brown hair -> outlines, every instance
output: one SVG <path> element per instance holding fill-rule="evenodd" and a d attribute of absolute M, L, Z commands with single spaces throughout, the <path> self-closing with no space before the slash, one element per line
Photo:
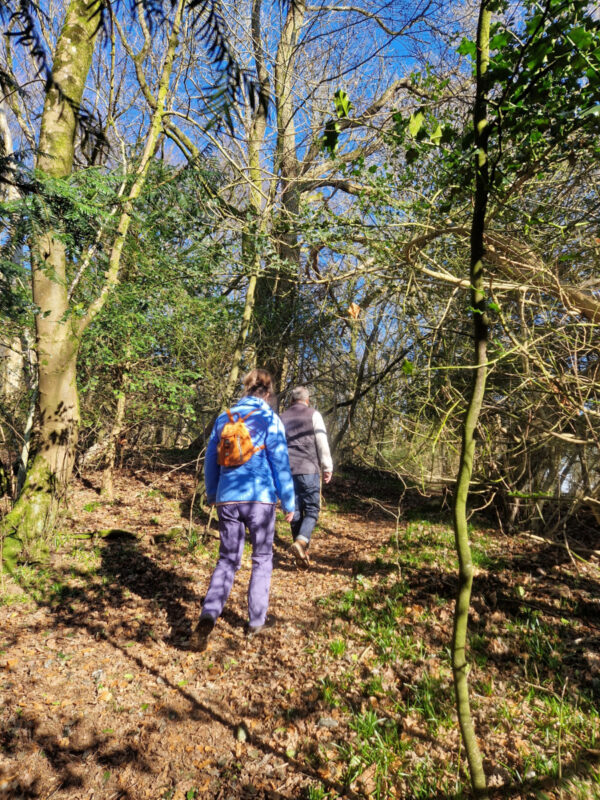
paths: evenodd
<path fill-rule="evenodd" d="M 254 396 L 263 397 L 269 394 L 273 394 L 273 379 L 271 375 L 267 370 L 261 369 L 252 369 L 243 379 L 245 394 Z"/>

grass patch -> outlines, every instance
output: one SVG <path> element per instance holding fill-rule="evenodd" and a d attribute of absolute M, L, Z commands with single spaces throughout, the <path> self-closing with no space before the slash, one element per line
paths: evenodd
<path fill-rule="evenodd" d="M 329 650 L 333 658 L 340 658 L 346 653 L 347 645 L 345 639 L 333 639 L 329 644 Z"/>
<path fill-rule="evenodd" d="M 343 641 L 332 634 L 327 646 L 332 657 L 360 651 L 362 660 L 355 667 L 355 679 L 326 676 L 320 683 L 321 700 L 344 716 L 351 735 L 336 740 L 337 760 L 342 763 L 341 781 L 359 795 L 377 799 L 394 798 L 469 797 L 470 787 L 458 733 L 449 651 L 453 622 L 456 560 L 453 531 L 447 524 L 415 517 L 369 561 L 355 563 L 352 588 L 318 601 L 329 619 L 347 621 Z M 511 796 L 562 798 L 600 798 L 598 751 L 600 745 L 599 678 L 593 680 L 585 665 L 596 663 L 581 643 L 581 623 L 543 612 L 556 607 L 537 585 L 535 600 L 542 608 L 527 606 L 520 585 L 531 585 L 511 566 L 526 559 L 518 541 L 510 543 L 517 555 L 506 554 L 506 542 L 498 542 L 486 532 L 471 525 L 473 563 L 479 571 L 480 593 L 474 592 L 469 637 L 470 688 L 476 731 L 496 787 L 512 785 Z M 486 593 L 508 600 L 493 611 L 485 603 Z"/>
<path fill-rule="evenodd" d="M 407 686 L 407 698 L 404 704 L 404 712 L 416 712 L 426 723 L 429 734 L 436 734 L 440 726 L 449 727 L 452 723 L 454 714 L 453 689 L 450 678 L 436 677 L 426 672 L 416 684 Z"/>

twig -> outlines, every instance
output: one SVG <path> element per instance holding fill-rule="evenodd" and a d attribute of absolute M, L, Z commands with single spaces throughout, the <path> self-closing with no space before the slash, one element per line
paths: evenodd
<path fill-rule="evenodd" d="M 558 738 L 557 747 L 558 775 L 558 779 L 562 780 L 562 768 L 561 751 L 562 741 L 563 719 L 564 696 L 568 685 L 569 678 L 567 677 L 564 684 L 560 699 L 559 720 Z"/>
<path fill-rule="evenodd" d="M 366 655 L 366 654 L 372 650 L 372 644 L 368 644 L 361 653 L 358 658 L 358 663 L 362 662 L 362 661 Z"/>
<path fill-rule="evenodd" d="M 162 474 L 154 481 L 147 485 L 151 488 L 159 483 L 162 482 L 174 473 L 187 467 L 195 463 L 196 467 L 195 475 L 197 475 L 198 457 L 191 461 L 187 462 L 177 465 L 164 474 Z M 137 471 L 136 475 L 137 474 L 144 471 L 145 467 Z"/>
<path fill-rule="evenodd" d="M 402 567 L 400 561 L 399 553 L 400 549 L 399 540 L 400 520 L 402 515 L 402 497 L 401 497 L 395 510 L 386 507 L 383 503 L 379 502 L 376 498 L 370 497 L 369 501 L 380 508 L 380 509 L 394 518 L 395 524 L 395 530 L 394 534 L 395 538 L 395 547 L 396 565 L 400 578 L 402 575 Z"/>
<path fill-rule="evenodd" d="M 196 497 L 198 492 L 199 480 L 199 465 L 200 459 L 204 452 L 200 452 L 195 460 L 194 483 L 195 486 L 190 505 L 190 509 L 188 525 L 188 541 L 191 540 L 193 521 L 193 514 Z M 210 524 L 210 512 L 207 526 Z M 210 510 L 212 514 L 212 508 Z"/>
<path fill-rule="evenodd" d="M 205 527 L 204 535 L 207 536 L 210 529 L 211 523 L 213 516 L 214 516 L 215 506 L 213 505 L 214 506 L 210 506 L 209 511 L 208 518 Z"/>
<path fill-rule="evenodd" d="M 568 541 L 566 527 L 566 521 L 563 521 L 563 536 L 565 549 L 566 549 L 571 561 L 577 572 L 579 575 L 579 567 L 575 560 L 575 556 L 571 550 Z"/>
<path fill-rule="evenodd" d="M 523 535 L 538 542 L 562 548 L 566 546 L 561 542 L 542 537 L 524 531 Z M 600 550 L 596 550 L 589 548 L 580 548 L 586 553 L 598 556 L 600 557 Z M 588 563 L 587 561 L 577 554 L 572 554 L 578 559 L 584 563 Z"/>
<path fill-rule="evenodd" d="M 543 685 L 539 683 L 533 683 L 528 681 L 524 681 L 523 684 L 538 691 L 544 692 L 552 696 L 557 700 L 561 702 L 564 696 L 564 687 L 561 695 L 558 695 L 553 689 Z M 568 677 L 567 680 L 568 683 Z M 565 685 L 566 688 L 566 682 Z"/>

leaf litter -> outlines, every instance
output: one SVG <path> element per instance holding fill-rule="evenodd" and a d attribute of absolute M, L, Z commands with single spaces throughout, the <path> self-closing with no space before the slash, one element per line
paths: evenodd
<path fill-rule="evenodd" d="M 396 532 L 394 521 L 340 480 L 330 488 L 311 550 L 311 570 L 297 571 L 289 552 L 287 525 L 278 523 L 270 611 L 277 625 L 249 641 L 244 634 L 250 558 L 246 551 L 232 594 L 204 653 L 191 652 L 187 646 L 217 554 L 218 542 L 214 530 L 194 544 L 187 535 L 191 478 L 150 472 L 119 476 L 116 503 L 102 503 L 92 478 L 75 483 L 50 566 L 24 567 L 14 581 L 5 577 L 0 648 L 0 797 L 66 800 L 166 798 L 357 798 L 469 797 L 469 784 L 453 707 L 452 677 L 448 654 L 452 625 L 455 572 L 447 511 L 424 509 L 421 523 L 414 524 L 417 500 Z M 502 796 L 558 798 L 599 797 L 600 730 L 597 702 L 600 683 L 599 562 L 572 562 L 559 547 L 516 537 L 498 537 L 484 527 L 473 535 L 488 558 L 476 571 L 470 626 L 470 680 L 474 719 L 491 788 Z"/>

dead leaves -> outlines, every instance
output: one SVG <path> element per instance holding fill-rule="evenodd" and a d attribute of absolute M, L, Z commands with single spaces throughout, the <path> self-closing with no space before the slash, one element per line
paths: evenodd
<path fill-rule="evenodd" d="M 55 607 L 1 608 L 0 674 L 4 709 L 2 733 L 11 744 L 0 763 L 0 775 L 18 781 L 26 764 L 43 797 L 57 787 L 56 800 L 126 796 L 151 800 L 170 793 L 172 800 L 241 796 L 251 786 L 256 798 L 304 796 L 307 786 L 323 781 L 359 797 L 411 798 L 411 786 L 403 775 L 430 770 L 441 780 L 454 778 L 461 739 L 451 720 L 435 729 L 410 690 L 427 676 L 452 703 L 451 670 L 445 654 L 452 625 L 451 573 L 448 564 L 431 563 L 428 578 L 407 569 L 407 594 L 394 612 L 397 628 L 416 645 L 396 660 L 382 663 L 378 641 L 365 635 L 361 618 L 322 608 L 318 598 L 340 595 L 354 587 L 353 562 L 369 560 L 369 584 L 384 583 L 373 556 L 389 539 L 391 530 L 361 514 L 322 513 L 323 529 L 315 534 L 313 569 L 302 573 L 293 570 L 284 545 L 278 545 L 270 610 L 279 622 L 267 637 L 250 645 L 243 636 L 248 568 L 242 570 L 207 652 L 200 654 L 181 649 L 179 641 L 197 616 L 212 564 L 210 555 L 193 558 L 174 541 L 163 541 L 160 547 L 145 545 L 144 508 L 145 488 L 129 477 L 121 488 L 126 505 L 102 508 L 102 525 L 139 532 L 137 543 L 78 541 L 78 551 L 60 553 L 63 583 L 77 592 L 77 600 Z M 544 705 L 526 704 L 518 693 L 519 669 L 534 662 L 525 648 L 515 649 L 501 590 L 492 610 L 488 601 L 496 589 L 486 583 L 485 598 L 477 608 L 478 630 L 493 667 L 475 664 L 471 673 L 477 729 L 487 751 L 514 770 L 544 749 L 531 735 L 546 712 Z M 401 753 L 391 757 L 384 775 L 370 756 L 360 757 L 349 772 L 349 759 L 360 752 L 358 735 L 348 722 L 359 713 L 392 723 L 379 733 L 392 732 Z M 547 587 L 520 574 L 517 584 L 538 595 L 554 582 L 569 604 L 588 597 L 553 572 Z M 599 680 L 600 663 L 585 629 L 575 641 L 578 661 L 591 679 Z M 73 565 L 88 564 L 90 573 L 68 575 Z M 344 653 L 330 651 L 332 640 L 344 640 Z M 68 775 L 77 775 L 81 788 L 68 788 Z M 504 706 L 505 724 L 496 721 L 499 704 Z M 73 508 L 88 500 L 74 493 Z M 507 775 L 492 774 L 499 787 Z M 81 524 L 74 512 L 71 526 Z"/>

